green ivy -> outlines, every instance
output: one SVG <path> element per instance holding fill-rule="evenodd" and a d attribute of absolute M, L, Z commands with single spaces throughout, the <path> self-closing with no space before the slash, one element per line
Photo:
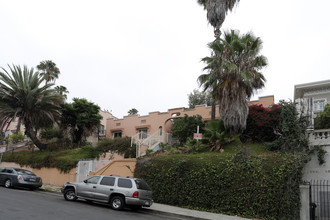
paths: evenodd
<path fill-rule="evenodd" d="M 301 182 L 302 174 L 302 169 L 305 162 L 304 156 L 300 154 L 285 154 L 287 155 L 274 154 L 267 156 L 251 156 L 246 152 L 242 151 L 233 156 L 229 156 L 226 158 L 219 158 L 216 153 L 215 156 L 204 157 L 197 154 L 160 156 L 149 159 L 144 158 L 138 161 L 135 171 L 135 176 L 146 180 L 153 190 L 153 195 L 155 202 L 163 203 L 172 205 L 216 212 L 233 215 L 237 215 L 251 218 L 274 219 L 299 219 L 300 200 L 299 193 L 299 186 Z"/>
<path fill-rule="evenodd" d="M 325 156 L 327 152 L 327 151 L 322 148 L 322 146 L 314 146 L 314 150 L 316 151 L 319 164 L 319 165 L 323 165 L 326 161 Z"/>

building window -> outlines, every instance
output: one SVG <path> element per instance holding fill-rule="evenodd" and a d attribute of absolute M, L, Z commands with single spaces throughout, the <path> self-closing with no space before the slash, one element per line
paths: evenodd
<path fill-rule="evenodd" d="M 159 135 L 162 136 L 162 126 L 160 126 L 159 129 Z"/>
<path fill-rule="evenodd" d="M 99 134 L 104 135 L 105 134 L 104 125 L 100 125 L 99 128 Z"/>
<path fill-rule="evenodd" d="M 140 139 L 146 139 L 148 136 L 148 129 L 146 128 L 142 129 L 139 129 L 138 132 L 139 136 L 138 134 L 139 138 Z"/>
<path fill-rule="evenodd" d="M 113 138 L 122 137 L 122 131 L 115 131 L 117 132 L 113 132 Z"/>
<path fill-rule="evenodd" d="M 326 100 L 324 99 L 320 99 L 318 100 L 314 100 L 313 103 L 313 109 L 315 112 L 322 111 L 323 111 L 326 104 Z"/>

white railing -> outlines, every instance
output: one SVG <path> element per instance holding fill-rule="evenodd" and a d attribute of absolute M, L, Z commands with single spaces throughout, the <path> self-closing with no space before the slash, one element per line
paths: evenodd
<path fill-rule="evenodd" d="M 131 137 L 131 147 L 134 143 L 135 144 L 137 145 L 136 150 L 136 156 L 139 157 L 145 155 L 146 151 L 146 150 L 150 149 L 151 150 L 155 148 L 158 144 L 162 143 L 167 144 L 167 143 L 171 144 L 173 142 L 172 137 L 172 135 L 166 132 L 162 131 L 158 131 L 149 136 L 147 133 L 143 132 L 141 132 Z M 144 138 L 141 137 L 146 137 Z"/>
<path fill-rule="evenodd" d="M 309 136 L 309 140 L 311 145 L 314 146 L 318 145 L 322 146 L 326 146 L 326 145 L 330 146 L 330 129 L 317 129 L 319 130 L 314 130 L 310 131 Z"/>

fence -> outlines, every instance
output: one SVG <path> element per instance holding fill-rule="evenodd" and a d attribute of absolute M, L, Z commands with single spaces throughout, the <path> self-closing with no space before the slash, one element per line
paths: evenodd
<path fill-rule="evenodd" d="M 312 180 L 310 183 L 310 206 L 311 210 L 310 211 L 310 215 L 312 220 L 316 219 L 317 220 L 330 220 L 330 190 L 329 192 L 330 186 L 330 182 L 327 180 Z"/>

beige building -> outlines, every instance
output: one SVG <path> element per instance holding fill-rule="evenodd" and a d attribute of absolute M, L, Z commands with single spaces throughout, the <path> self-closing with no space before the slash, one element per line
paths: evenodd
<path fill-rule="evenodd" d="M 167 134 L 170 133 L 173 125 L 172 122 L 173 119 L 182 117 L 186 114 L 189 116 L 197 115 L 201 115 L 204 121 L 207 121 L 211 119 L 211 106 L 200 105 L 195 107 L 194 109 L 183 108 L 178 108 L 170 109 L 166 112 L 152 112 L 147 115 L 143 116 L 135 115 L 129 116 L 125 116 L 121 119 L 113 118 L 108 119 L 106 125 L 107 128 L 106 133 L 106 138 L 113 138 L 117 137 L 128 136 L 137 139 L 144 139 L 148 138 L 152 136 L 160 138 L 163 142 L 168 143 L 168 138 Z M 266 96 L 264 97 L 259 97 L 258 100 L 249 102 L 249 105 L 257 104 L 261 104 L 266 107 L 268 107 L 274 104 L 274 96 Z M 216 118 L 219 118 L 219 113 L 220 112 L 216 111 Z"/>
<path fill-rule="evenodd" d="M 100 109 L 99 113 L 102 117 L 102 119 L 100 123 L 99 130 L 99 136 L 100 138 L 104 138 L 106 136 L 107 124 L 107 120 L 110 119 L 116 119 L 116 117 L 114 117 L 109 111 L 103 110 L 105 111 L 101 110 Z"/>
<path fill-rule="evenodd" d="M 102 117 L 100 124 L 98 128 L 98 132 L 94 132 L 92 135 L 87 138 L 87 141 L 91 142 L 94 146 L 98 141 L 98 140 L 102 139 L 106 137 L 107 124 L 106 123 L 108 119 L 115 119 L 115 117 L 108 111 L 104 110 L 99 110 L 99 113 Z"/>

